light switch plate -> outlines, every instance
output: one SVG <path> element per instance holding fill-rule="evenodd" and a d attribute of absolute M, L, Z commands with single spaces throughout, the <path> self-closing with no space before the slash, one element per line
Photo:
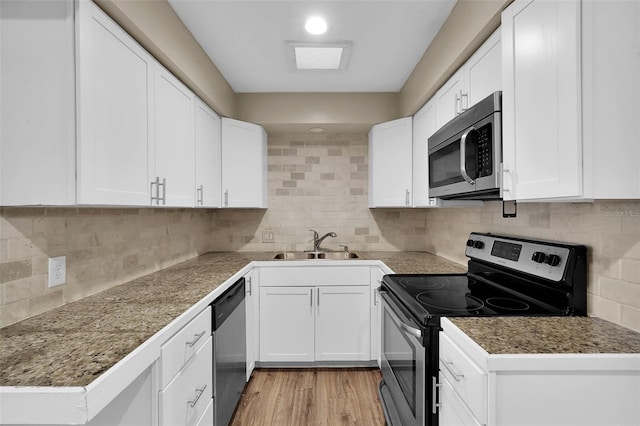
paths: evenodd
<path fill-rule="evenodd" d="M 48 287 L 52 287 L 64 284 L 66 283 L 66 256 L 58 256 L 60 257 L 49 258 L 48 267 Z"/>

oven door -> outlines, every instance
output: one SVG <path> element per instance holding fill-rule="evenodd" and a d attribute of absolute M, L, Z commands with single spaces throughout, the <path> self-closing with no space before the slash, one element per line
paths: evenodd
<path fill-rule="evenodd" d="M 501 154 L 500 119 L 500 113 L 495 113 L 472 125 L 465 128 L 448 139 L 429 149 L 429 195 L 433 197 L 450 198 L 458 196 L 489 193 L 499 196 L 501 182 L 500 175 Z"/>
<path fill-rule="evenodd" d="M 382 404 L 393 412 L 391 419 L 397 416 L 401 426 L 425 426 L 425 406 L 426 402 L 425 387 L 425 368 L 426 358 L 425 349 L 422 343 L 422 330 L 407 316 L 386 291 L 380 290 L 382 306 L 381 372 L 388 392 L 381 392 Z"/>

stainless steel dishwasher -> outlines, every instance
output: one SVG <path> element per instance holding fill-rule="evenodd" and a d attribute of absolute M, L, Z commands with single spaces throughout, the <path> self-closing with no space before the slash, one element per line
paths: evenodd
<path fill-rule="evenodd" d="M 245 279 L 241 278 L 212 303 L 213 313 L 213 342 L 214 348 L 213 371 L 215 419 L 215 426 L 228 426 L 246 383 L 246 328 L 245 295 Z"/>

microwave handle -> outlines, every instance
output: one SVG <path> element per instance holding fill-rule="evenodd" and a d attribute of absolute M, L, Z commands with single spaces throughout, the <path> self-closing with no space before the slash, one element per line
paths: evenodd
<path fill-rule="evenodd" d="M 460 169 L 462 176 L 465 180 L 465 181 L 471 185 L 475 185 L 475 180 L 471 179 L 467 172 L 466 167 L 466 140 L 468 136 L 471 132 L 477 130 L 472 126 L 465 131 L 461 138 L 460 143 Z"/>

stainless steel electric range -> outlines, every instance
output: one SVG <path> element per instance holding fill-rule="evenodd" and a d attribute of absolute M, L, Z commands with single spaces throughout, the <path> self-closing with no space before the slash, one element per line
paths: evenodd
<path fill-rule="evenodd" d="M 586 315 L 586 246 L 480 233 L 471 233 L 466 245 L 466 255 L 469 259 L 467 274 L 393 274 L 384 276 L 379 292 L 382 300 L 382 380 L 379 391 L 387 423 L 393 426 L 438 425 L 437 399 L 440 317 L 510 316 L 547 316 Z"/>

